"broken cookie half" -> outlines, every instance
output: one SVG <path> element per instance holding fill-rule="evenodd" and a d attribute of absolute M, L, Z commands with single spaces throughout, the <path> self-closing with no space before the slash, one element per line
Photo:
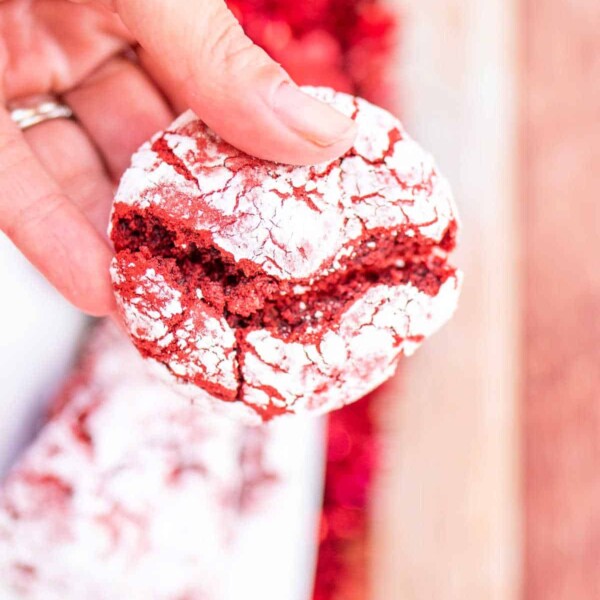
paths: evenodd
<path fill-rule="evenodd" d="M 287 413 L 326 412 L 358 399 L 393 375 L 400 355 L 410 355 L 422 341 L 450 318 L 458 301 L 460 276 L 447 259 L 456 242 L 457 216 L 449 185 L 436 169 L 433 159 L 408 137 L 399 121 L 387 112 L 363 100 L 325 88 L 303 88 L 357 121 L 358 133 L 354 146 L 338 160 L 312 166 L 287 166 L 250 157 L 222 140 L 190 111 L 139 149 L 122 179 L 113 207 L 110 233 L 116 252 L 111 271 L 119 309 L 129 334 L 142 355 L 164 365 L 162 372 L 179 390 L 192 398 L 205 398 L 207 393 L 229 404 L 231 411 L 258 421 Z"/>

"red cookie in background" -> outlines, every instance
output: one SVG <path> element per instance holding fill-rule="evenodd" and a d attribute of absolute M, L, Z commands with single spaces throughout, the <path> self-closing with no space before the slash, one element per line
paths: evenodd
<path fill-rule="evenodd" d="M 189 112 L 140 148 L 123 178 L 114 203 L 110 233 L 117 254 L 111 271 L 121 314 L 132 339 L 143 355 L 165 365 L 164 373 L 188 396 L 206 398 L 196 388 L 205 390 L 248 419 L 267 419 L 276 415 L 309 411 L 323 413 L 358 399 L 394 374 L 399 356 L 409 354 L 452 315 L 458 298 L 458 274 L 446 260 L 455 243 L 456 211 L 448 184 L 438 173 L 432 158 L 407 136 L 397 118 L 363 100 L 325 88 L 305 89 L 356 120 L 359 131 L 354 147 L 334 162 L 307 167 L 282 165 L 253 158 L 228 145 Z"/>
<path fill-rule="evenodd" d="M 316 419 L 286 420 L 263 427 L 248 427 L 238 421 L 199 412 L 154 378 L 123 332 L 107 321 L 86 342 L 80 362 L 53 403 L 52 415 L 0 487 L 0 600 L 222 600 L 226 598 L 282 598 L 301 597 L 295 586 L 305 587 L 312 574 L 311 539 L 317 516 L 312 512 L 320 493 L 320 454 L 321 426 Z"/>

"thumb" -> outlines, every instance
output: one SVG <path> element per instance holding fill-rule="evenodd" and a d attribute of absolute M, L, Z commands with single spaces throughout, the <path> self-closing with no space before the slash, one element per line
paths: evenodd
<path fill-rule="evenodd" d="M 344 153 L 353 143 L 357 131 L 353 121 L 329 106 L 305 94 L 290 79 L 286 72 L 245 35 L 240 25 L 222 0 L 114 0 L 113 6 L 136 39 L 173 83 L 192 109 L 213 129 L 232 145 L 261 158 L 293 164 L 308 164 L 331 160 Z"/>

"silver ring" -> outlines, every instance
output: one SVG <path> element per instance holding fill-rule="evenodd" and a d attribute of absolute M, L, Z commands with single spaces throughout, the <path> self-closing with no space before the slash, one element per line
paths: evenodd
<path fill-rule="evenodd" d="M 14 123 L 23 131 L 46 121 L 63 118 L 70 119 L 74 116 L 71 108 L 55 99 L 44 99 L 30 104 L 29 102 L 20 104 L 15 102 L 9 105 L 10 115 Z"/>

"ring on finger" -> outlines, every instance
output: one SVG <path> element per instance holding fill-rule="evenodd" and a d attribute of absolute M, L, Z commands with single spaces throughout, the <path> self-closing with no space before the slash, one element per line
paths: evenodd
<path fill-rule="evenodd" d="M 55 119 L 72 119 L 74 115 L 70 107 L 57 98 L 51 97 L 44 97 L 35 100 L 25 101 L 15 101 L 10 103 L 8 107 L 11 118 L 20 129 L 24 131 L 38 124 Z"/>

